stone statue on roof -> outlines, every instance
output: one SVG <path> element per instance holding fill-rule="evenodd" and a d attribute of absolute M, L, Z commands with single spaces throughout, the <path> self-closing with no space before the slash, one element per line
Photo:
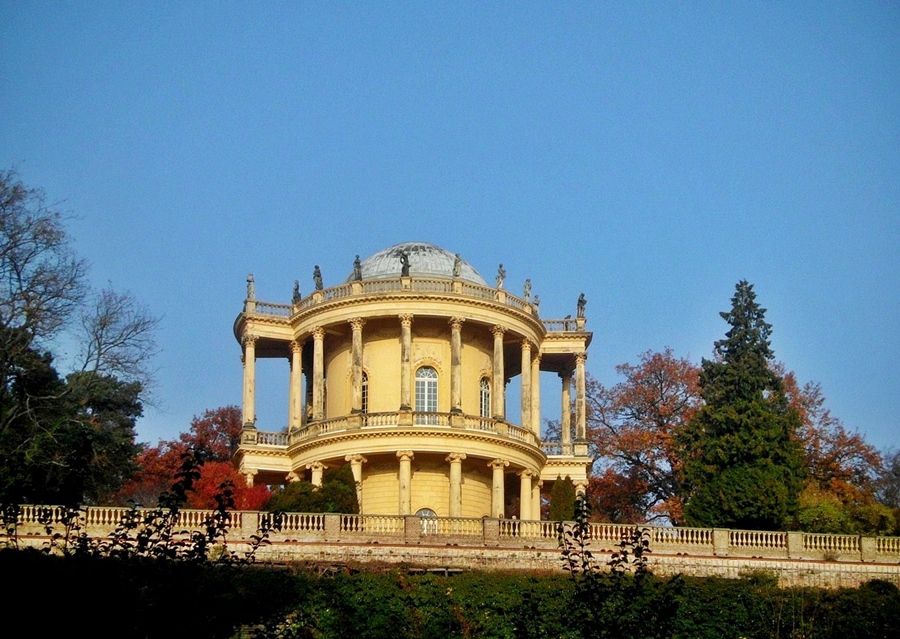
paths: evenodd
<path fill-rule="evenodd" d="M 455 256 L 452 269 L 452 276 L 455 278 L 459 278 L 461 271 L 462 261 L 459 253 L 456 253 Z"/>
<path fill-rule="evenodd" d="M 353 279 L 356 281 L 361 281 L 362 279 L 360 256 L 357 254 L 354 261 L 353 270 Z"/>
<path fill-rule="evenodd" d="M 410 275 L 410 262 L 408 252 L 404 251 L 400 253 L 401 269 L 401 276 L 406 277 Z"/>
<path fill-rule="evenodd" d="M 585 314 L 586 301 L 584 293 L 582 292 L 579 297 L 577 303 L 577 317 L 584 318 Z"/>
<path fill-rule="evenodd" d="M 524 285 L 523 294 L 523 298 L 525 302 L 529 302 L 531 297 L 531 283 L 530 279 L 526 279 Z"/>
<path fill-rule="evenodd" d="M 253 274 L 248 274 L 247 279 L 247 299 L 251 300 L 255 299 L 255 282 Z"/>
<path fill-rule="evenodd" d="M 301 299 L 300 287 L 299 280 L 295 279 L 292 297 L 292 303 L 297 304 Z"/>
<path fill-rule="evenodd" d="M 318 265 L 315 265 L 314 270 L 313 277 L 316 290 L 322 290 L 323 288 L 322 274 Z"/>
<path fill-rule="evenodd" d="M 502 262 L 499 266 L 498 271 L 496 278 L 496 288 L 501 289 L 503 288 L 504 281 L 506 276 L 506 271 L 503 266 Z"/>

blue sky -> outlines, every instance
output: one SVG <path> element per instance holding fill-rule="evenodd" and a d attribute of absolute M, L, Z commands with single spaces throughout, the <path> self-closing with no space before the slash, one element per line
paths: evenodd
<path fill-rule="evenodd" d="M 728 328 L 718 313 L 728 309 L 736 281 L 750 280 L 772 325 L 775 356 L 804 381 L 819 381 L 833 413 L 881 449 L 900 445 L 900 66 L 900 5 L 891 2 L 689 3 L 333 2 L 7 2 L 0 3 L 0 162 L 76 218 L 70 227 L 96 285 L 129 290 L 161 318 L 157 406 L 138 423 L 139 440 L 175 438 L 204 409 L 241 402 L 241 365 L 232 327 L 252 271 L 260 299 L 288 303 L 295 278 L 308 293 L 314 264 L 321 266 L 326 286 L 339 284 L 351 271 L 352 260 L 402 241 L 429 241 L 461 254 L 490 281 L 502 261 L 512 292 L 530 277 L 545 317 L 572 315 L 579 292 L 586 294 L 588 326 L 594 333 L 587 370 L 606 384 L 616 383 L 615 365 L 666 347 L 699 363 Z M 258 410 L 260 428 L 276 430 L 286 423 L 287 362 L 263 362 Z"/>

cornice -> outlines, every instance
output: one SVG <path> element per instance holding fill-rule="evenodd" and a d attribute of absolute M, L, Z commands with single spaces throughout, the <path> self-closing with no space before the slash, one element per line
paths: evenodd
<path fill-rule="evenodd" d="M 390 439 L 405 440 L 409 438 L 420 439 L 432 437 L 446 439 L 466 440 L 478 443 L 487 443 L 515 451 L 545 463 L 547 456 L 540 448 L 518 440 L 494 437 L 479 431 L 449 427 L 437 429 L 424 427 L 406 428 L 372 428 L 345 430 L 330 434 L 325 434 L 293 444 L 286 449 L 286 454 L 293 457 L 322 446 L 337 443 L 378 439 Z"/>
<path fill-rule="evenodd" d="M 425 302 L 433 301 L 452 304 L 460 306 L 481 308 L 512 317 L 529 325 L 539 337 L 543 337 L 547 332 L 541 320 L 533 315 L 511 306 L 494 301 L 480 298 L 441 293 L 397 291 L 386 293 L 371 293 L 358 296 L 351 296 L 322 302 L 304 309 L 291 316 L 289 320 L 290 325 L 297 326 L 312 317 L 329 311 L 384 302 L 394 303 L 399 300 Z M 457 311 L 433 315 L 450 319 L 455 316 L 464 315 Z M 357 313 L 362 317 L 375 317 L 388 314 L 377 312 L 370 315 L 364 313 Z M 286 318 L 274 316 L 277 325 L 284 325 Z"/>

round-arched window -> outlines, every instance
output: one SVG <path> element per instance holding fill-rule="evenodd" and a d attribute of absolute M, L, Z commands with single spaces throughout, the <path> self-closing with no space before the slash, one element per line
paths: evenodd
<path fill-rule="evenodd" d="M 438 375 L 436 369 L 426 366 L 420 368 L 416 371 L 415 386 L 415 411 L 418 413 L 433 413 L 438 411 Z M 430 423 L 431 419 L 436 419 L 436 416 L 429 416 L 425 415 L 418 419 L 418 423 Z"/>
<path fill-rule="evenodd" d="M 439 532 L 436 512 L 429 508 L 421 508 L 415 512 L 416 516 L 421 518 L 422 534 L 436 534 Z"/>

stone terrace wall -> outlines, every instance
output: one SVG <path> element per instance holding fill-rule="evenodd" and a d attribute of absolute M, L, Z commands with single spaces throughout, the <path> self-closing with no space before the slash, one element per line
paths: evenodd
<path fill-rule="evenodd" d="M 288 513 L 281 531 L 270 534 L 270 543 L 259 550 L 257 559 L 270 562 L 312 562 L 337 565 L 360 564 L 396 564 L 436 570 L 521 570 L 561 572 L 556 522 L 458 518 Z M 774 532 L 645 526 L 650 534 L 650 565 L 655 574 L 735 577 L 761 570 L 777 575 L 781 584 L 829 587 L 854 586 L 872 579 L 883 579 L 900 586 L 900 538 L 813 534 L 798 532 Z M 628 537 L 634 526 L 610 524 L 590 524 L 590 549 L 599 565 L 605 565 L 621 540 Z M 88 508 L 82 511 L 82 531 L 95 538 L 110 534 L 126 512 L 126 508 Z M 231 513 L 230 549 L 241 551 L 256 532 L 265 513 L 239 511 Z M 18 525 L 19 544 L 40 546 L 50 540 L 38 519 L 39 506 L 23 506 Z M 200 530 L 210 511 L 184 510 L 179 515 L 178 527 L 185 530 Z M 52 509 L 58 516 L 62 509 Z"/>

